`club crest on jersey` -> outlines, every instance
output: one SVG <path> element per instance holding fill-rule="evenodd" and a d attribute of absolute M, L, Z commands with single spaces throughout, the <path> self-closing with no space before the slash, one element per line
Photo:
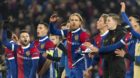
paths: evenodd
<path fill-rule="evenodd" d="M 41 49 L 43 49 L 45 45 L 46 44 L 41 44 Z"/>
<path fill-rule="evenodd" d="M 115 42 L 115 37 L 113 37 L 112 40 L 112 42 Z"/>
<path fill-rule="evenodd" d="M 29 56 L 30 55 L 30 51 L 27 51 L 26 54 L 26 56 Z"/>
<path fill-rule="evenodd" d="M 106 39 L 102 41 L 104 42 L 102 43 L 107 43 L 109 41 Z"/>
<path fill-rule="evenodd" d="M 79 38 L 78 34 L 77 36 L 76 34 L 74 38 L 76 39 L 74 40 L 76 40 L 80 39 Z"/>

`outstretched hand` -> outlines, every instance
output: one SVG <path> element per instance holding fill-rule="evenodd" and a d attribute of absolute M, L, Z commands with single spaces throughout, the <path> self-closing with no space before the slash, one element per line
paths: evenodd
<path fill-rule="evenodd" d="M 49 19 L 51 23 L 57 22 L 59 18 L 57 15 L 58 14 L 54 14 L 52 15 L 51 15 L 50 19 Z"/>
<path fill-rule="evenodd" d="M 125 12 L 126 6 L 124 2 L 122 2 L 120 3 L 121 7 L 121 12 Z"/>
<path fill-rule="evenodd" d="M 91 54 L 93 54 L 98 53 L 99 49 L 98 48 L 94 46 L 92 46 L 88 47 L 92 50 Z"/>
<path fill-rule="evenodd" d="M 116 49 L 115 54 L 117 54 L 117 56 L 124 57 L 126 53 L 124 50 Z"/>
<path fill-rule="evenodd" d="M 92 50 L 91 54 L 97 53 L 99 49 L 93 45 L 89 42 L 84 42 L 83 45 L 86 46 L 86 47 L 91 49 Z"/>
<path fill-rule="evenodd" d="M 19 40 L 16 34 L 12 34 L 12 40 L 18 44 L 19 44 Z"/>

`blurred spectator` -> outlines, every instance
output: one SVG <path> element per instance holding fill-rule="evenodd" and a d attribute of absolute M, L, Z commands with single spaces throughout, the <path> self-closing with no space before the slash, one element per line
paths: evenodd
<path fill-rule="evenodd" d="M 1 29 L 2 27 L 1 22 L 10 18 L 10 26 L 7 27 L 17 35 L 19 34 L 20 30 L 25 28 L 30 34 L 34 34 L 30 37 L 32 41 L 35 37 L 36 39 L 36 34 L 35 30 L 38 23 L 43 21 L 47 23 L 49 22 L 49 18 L 53 13 L 57 13 L 60 17 L 61 19 L 59 22 L 60 26 L 63 23 L 67 22 L 68 18 L 71 13 L 78 12 L 81 14 L 85 21 L 85 25 L 84 28 L 88 29 L 92 34 L 96 33 L 96 21 L 101 14 L 106 13 L 115 13 L 119 14 L 120 12 L 120 1 L 123 1 L 121 0 L 0 0 L 0 35 L 1 33 Z M 140 1 L 138 0 L 125 0 L 126 2 L 126 4 L 129 9 L 126 10 L 127 14 L 130 15 L 140 15 L 140 10 L 138 10 L 140 5 Z M 1 39 L 1 35 L 0 37 Z"/>
<path fill-rule="evenodd" d="M 89 29 L 91 24 L 93 23 L 92 19 L 96 19 L 103 13 L 108 13 L 110 12 L 119 13 L 120 9 L 120 0 L 84 0 L 2 0 L 0 3 L 0 9 L 1 13 L 0 14 L 4 17 L 0 17 L 3 18 L 7 17 L 12 16 L 15 21 L 12 23 L 15 25 L 12 25 L 13 27 L 16 26 L 20 27 L 20 29 L 25 28 L 26 24 L 30 23 L 31 24 L 35 26 L 36 26 L 36 24 L 43 21 L 48 22 L 50 15 L 55 12 L 55 13 L 59 13 L 58 14 L 62 19 L 60 22 L 60 23 L 68 21 L 67 20 L 69 15 L 74 12 L 79 12 L 85 19 L 85 27 Z M 128 15 L 132 14 L 135 15 L 135 14 L 139 15 L 140 13 L 140 11 L 136 9 L 140 8 L 139 7 L 137 3 L 139 3 L 139 1 L 137 0 L 127 0 L 126 3 L 129 8 L 130 8 L 127 13 L 128 13 Z"/>

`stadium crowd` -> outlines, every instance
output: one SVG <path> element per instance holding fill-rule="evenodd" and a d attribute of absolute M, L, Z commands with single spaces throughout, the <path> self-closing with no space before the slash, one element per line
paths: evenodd
<path fill-rule="evenodd" d="M 0 50 L 0 78 L 139 78 L 140 66 L 140 55 L 139 51 L 140 27 L 140 11 L 138 10 L 140 7 L 140 2 L 137 0 L 1 0 L 0 3 Z"/>

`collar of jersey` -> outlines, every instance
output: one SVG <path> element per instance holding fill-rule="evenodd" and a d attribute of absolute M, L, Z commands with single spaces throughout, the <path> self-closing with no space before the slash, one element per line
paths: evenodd
<path fill-rule="evenodd" d="M 72 32 L 72 33 L 76 33 L 76 32 L 80 31 L 81 28 L 79 28 L 73 31 Z"/>
<path fill-rule="evenodd" d="M 21 48 L 26 49 L 30 47 L 30 43 L 26 46 Z"/>
<path fill-rule="evenodd" d="M 39 40 L 39 42 L 45 41 L 48 37 L 49 36 L 43 36 L 45 37 L 41 37 Z"/>
<path fill-rule="evenodd" d="M 12 41 L 11 39 L 10 43 L 14 43 L 13 39 Z"/>
<path fill-rule="evenodd" d="M 109 30 L 108 30 L 103 34 L 100 36 L 104 36 L 108 34 Z"/>

